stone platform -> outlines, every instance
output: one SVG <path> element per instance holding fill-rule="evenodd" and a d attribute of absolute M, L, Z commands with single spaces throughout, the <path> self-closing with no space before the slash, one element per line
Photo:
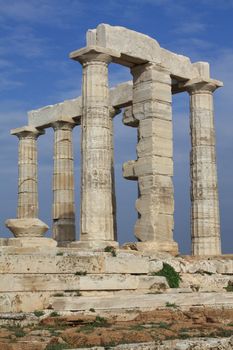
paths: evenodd
<path fill-rule="evenodd" d="M 58 248 L 54 247 L 41 249 L 31 248 L 11 247 L 0 247 L 0 312 L 32 312 L 36 310 L 52 309 L 58 311 L 87 311 L 91 308 L 98 310 L 110 310 L 117 311 L 129 309 L 140 309 L 144 310 L 160 308 L 170 304 L 174 304 L 184 308 L 194 305 L 206 305 L 216 307 L 233 307 L 233 294 L 228 287 L 233 285 L 233 256 L 222 256 L 209 258 L 174 257 L 168 254 L 148 253 L 131 250 L 117 249 L 115 254 L 97 251 L 93 252 L 82 251 L 72 248 Z M 162 269 L 164 263 L 168 263 L 180 274 L 181 280 L 179 288 L 170 288 L 166 277 L 153 275 Z"/>

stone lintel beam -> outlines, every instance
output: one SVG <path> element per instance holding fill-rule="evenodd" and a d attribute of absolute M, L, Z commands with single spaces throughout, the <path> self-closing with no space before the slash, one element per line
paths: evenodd
<path fill-rule="evenodd" d="M 192 79 L 203 75 L 203 69 L 201 69 L 201 74 L 199 65 L 193 64 L 188 57 L 174 53 L 161 47 L 157 40 L 146 35 L 120 26 L 113 26 L 103 23 L 98 25 L 96 29 L 88 30 L 86 37 L 87 46 L 95 45 L 116 51 L 120 57 L 113 57 L 113 62 L 129 67 L 132 67 L 136 65 L 151 62 L 162 65 L 165 68 L 170 72 L 172 77 L 177 78 L 179 81 Z M 204 70 L 208 70 L 206 66 Z"/>
<path fill-rule="evenodd" d="M 51 127 L 54 122 L 63 120 L 72 122 L 74 121 L 76 125 L 79 125 L 81 121 L 82 107 L 82 98 L 81 96 L 75 99 L 66 100 L 63 102 L 57 104 L 46 106 L 36 110 L 28 111 L 28 122 L 30 126 L 41 128 L 46 128 Z M 109 90 L 109 105 L 115 108 L 120 108 L 128 106 L 132 103 L 132 81 L 128 81 L 117 85 Z"/>

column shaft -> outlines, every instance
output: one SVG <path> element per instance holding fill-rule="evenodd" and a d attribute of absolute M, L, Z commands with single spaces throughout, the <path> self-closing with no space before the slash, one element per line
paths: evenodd
<path fill-rule="evenodd" d="M 216 85 L 209 83 L 199 84 L 190 85 L 189 89 L 190 95 L 190 124 L 192 149 L 190 154 L 191 178 L 191 220 L 192 242 L 192 255 L 216 255 L 221 254 L 220 230 L 219 206 L 216 163 L 215 140 L 215 134 L 212 92 L 216 89 Z"/>
<path fill-rule="evenodd" d="M 64 121 L 58 121 L 52 125 L 54 129 L 54 161 L 53 184 L 53 238 L 58 241 L 59 245 L 63 245 L 71 241 L 75 241 L 75 215 L 74 192 L 74 165 L 73 154 L 72 131 L 74 124 Z"/>
<path fill-rule="evenodd" d="M 19 141 L 19 147 L 18 170 L 18 197 L 17 218 L 38 218 L 38 199 L 37 158 L 37 149 L 36 140 L 39 134 L 40 133 L 27 132 L 23 132 L 18 135 Z"/>
<path fill-rule="evenodd" d="M 113 214 L 112 191 L 112 130 L 110 122 L 111 117 L 109 111 L 108 71 L 108 66 L 109 58 L 100 59 L 97 54 L 97 58 L 87 59 L 83 64 L 83 102 L 82 127 L 82 193 L 81 216 L 81 233 L 80 237 L 81 241 L 114 241 L 114 225 Z"/>
<path fill-rule="evenodd" d="M 139 187 L 139 197 L 136 203 L 136 209 L 138 210 L 139 216 L 135 226 L 135 234 L 139 241 L 148 242 L 157 250 L 163 250 L 177 253 L 177 245 L 173 240 L 174 216 L 174 198 L 172 177 L 173 175 L 173 142 L 172 138 L 171 85 L 171 80 L 169 72 L 153 64 L 147 64 L 132 69 L 132 73 L 134 78 L 133 95 L 133 114 L 135 118 L 139 120 L 139 141 L 137 147 L 137 154 L 138 158 L 134 165 L 134 173 L 138 179 Z"/>

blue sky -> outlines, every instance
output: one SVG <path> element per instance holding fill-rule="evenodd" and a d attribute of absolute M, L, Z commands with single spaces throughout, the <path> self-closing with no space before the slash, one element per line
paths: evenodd
<path fill-rule="evenodd" d="M 217 141 L 217 152 L 223 251 L 228 254 L 233 251 L 233 126 L 233 0 L 128 0 L 110 1 L 56 0 L 0 0 L 0 151 L 1 166 L 0 173 L 0 230 L 2 238 L 11 235 L 4 226 L 4 221 L 8 218 L 14 218 L 16 214 L 17 198 L 17 139 L 9 134 L 10 129 L 27 124 L 27 111 L 81 95 L 81 65 L 68 59 L 68 53 L 85 45 L 85 33 L 90 28 L 94 28 L 101 23 L 124 26 L 154 37 L 162 47 L 190 57 L 192 61 L 209 61 L 211 65 L 211 77 L 224 81 L 224 87 L 215 92 L 215 106 Z M 189 153 L 190 149 L 189 130 L 189 110 L 188 95 L 184 93 L 173 97 L 175 183 L 175 239 L 179 244 L 181 253 L 190 253 L 189 204 Z M 133 129 L 122 126 L 121 116 L 117 116 L 115 122 L 115 150 L 119 238 L 121 242 L 133 240 L 133 228 L 136 217 L 134 205 L 137 194 L 136 183 L 122 179 L 121 167 L 123 162 L 135 158 L 136 133 Z M 47 130 L 46 135 L 41 137 L 38 142 L 39 156 L 39 178 L 40 218 L 51 225 L 52 146 L 53 130 Z M 74 134 L 76 193 L 77 221 L 80 202 L 79 170 L 80 162 L 80 130 L 75 127 Z M 130 74 L 127 69 L 116 65 L 110 65 L 110 85 L 130 79 Z"/>

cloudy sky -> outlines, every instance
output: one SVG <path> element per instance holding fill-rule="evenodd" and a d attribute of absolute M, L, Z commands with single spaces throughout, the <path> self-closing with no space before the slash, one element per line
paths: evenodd
<path fill-rule="evenodd" d="M 162 47 L 190 57 L 192 61 L 209 61 L 211 65 L 211 77 L 224 81 L 224 87 L 215 92 L 215 107 L 217 138 L 217 151 L 223 252 L 228 253 L 233 252 L 233 99 L 233 0 L 100 0 L 96 1 L 86 0 L 0 0 L 0 150 L 0 230 L 2 238 L 11 235 L 4 226 L 4 221 L 8 218 L 14 218 L 16 214 L 17 198 L 17 139 L 9 134 L 10 129 L 27 124 L 27 111 L 75 97 L 80 95 L 81 85 L 81 65 L 68 59 L 68 53 L 73 50 L 85 46 L 85 32 L 101 23 L 124 26 L 154 37 Z M 174 178 L 176 206 L 175 213 L 175 239 L 179 244 L 181 253 L 190 253 L 189 194 L 189 153 L 190 149 L 189 128 L 189 106 L 187 93 L 174 96 L 173 102 L 175 174 Z M 115 118 L 115 150 L 119 241 L 134 241 L 133 228 L 136 217 L 134 205 L 137 194 L 136 183 L 124 180 L 121 171 L 123 161 L 135 159 L 136 131 L 123 126 L 120 115 Z M 47 130 L 45 135 L 39 139 L 39 178 L 40 218 L 51 226 L 51 206 L 52 156 L 52 130 Z M 80 175 L 80 130 L 76 127 L 74 134 L 77 222 L 79 221 Z M 110 85 L 130 79 L 130 72 L 125 68 L 113 64 L 110 68 Z"/>

